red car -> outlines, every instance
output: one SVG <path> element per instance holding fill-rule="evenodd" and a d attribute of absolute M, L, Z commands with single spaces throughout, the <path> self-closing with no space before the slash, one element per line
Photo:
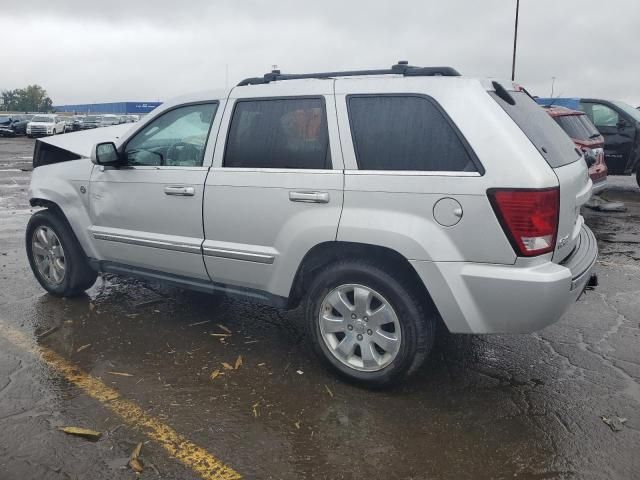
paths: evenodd
<path fill-rule="evenodd" d="M 586 114 L 581 111 L 572 110 L 564 107 L 556 106 L 544 107 L 547 112 L 559 125 L 568 135 L 582 152 L 589 167 L 589 174 L 593 183 L 593 193 L 595 194 L 600 192 L 606 188 L 608 170 L 604 158 L 604 138 L 598 131 Z"/>

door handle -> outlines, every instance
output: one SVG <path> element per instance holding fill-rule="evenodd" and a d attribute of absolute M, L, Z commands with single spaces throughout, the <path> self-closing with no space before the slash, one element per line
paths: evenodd
<path fill-rule="evenodd" d="M 328 192 L 311 191 L 289 191 L 289 197 L 290 201 L 294 202 L 313 203 L 329 203 L 330 196 Z"/>
<path fill-rule="evenodd" d="M 172 185 L 170 186 L 165 186 L 164 191 L 165 195 L 180 196 L 195 196 L 195 188 L 190 186 L 178 185 Z"/>

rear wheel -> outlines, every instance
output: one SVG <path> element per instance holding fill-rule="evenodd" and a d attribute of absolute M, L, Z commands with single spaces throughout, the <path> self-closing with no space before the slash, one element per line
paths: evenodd
<path fill-rule="evenodd" d="M 371 387 L 382 387 L 391 385 L 405 378 L 412 373 L 423 363 L 432 347 L 435 334 L 435 316 L 428 308 L 418 289 L 388 269 L 363 261 L 344 261 L 329 266 L 317 276 L 310 287 L 306 304 L 306 318 L 314 348 L 326 365 L 347 379 Z"/>
<path fill-rule="evenodd" d="M 36 278 L 43 288 L 53 295 L 66 297 L 80 294 L 93 285 L 97 277 L 97 273 L 90 267 L 84 252 L 67 223 L 57 215 L 49 210 L 43 210 L 33 215 L 28 223 L 26 235 L 26 246 L 29 263 Z"/>

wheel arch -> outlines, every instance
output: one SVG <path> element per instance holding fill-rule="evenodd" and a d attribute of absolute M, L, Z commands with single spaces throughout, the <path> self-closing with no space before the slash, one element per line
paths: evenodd
<path fill-rule="evenodd" d="M 288 308 L 296 308 L 302 301 L 316 272 L 329 264 L 342 260 L 369 260 L 373 259 L 387 270 L 392 271 L 397 275 L 404 275 L 412 286 L 414 284 L 419 294 L 436 313 L 438 312 L 428 289 L 412 265 L 402 254 L 390 248 L 372 244 L 340 241 L 328 241 L 316 245 L 309 250 L 301 261 L 294 278 L 288 300 Z"/>

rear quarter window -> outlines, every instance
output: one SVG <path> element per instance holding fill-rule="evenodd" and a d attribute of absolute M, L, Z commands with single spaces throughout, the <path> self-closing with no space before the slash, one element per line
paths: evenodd
<path fill-rule="evenodd" d="M 431 171 L 476 172 L 480 171 L 461 135 L 435 102 L 429 98 L 416 95 L 354 95 L 348 97 L 348 113 L 357 162 L 360 170 Z"/>
<path fill-rule="evenodd" d="M 543 108 L 524 92 L 520 91 L 516 92 L 510 91 L 509 94 L 514 100 L 513 104 L 507 102 L 495 92 L 488 92 L 518 126 L 538 150 L 552 168 L 557 168 L 574 162 L 581 158 L 576 150 L 573 142 L 558 124 L 545 112 Z"/>

